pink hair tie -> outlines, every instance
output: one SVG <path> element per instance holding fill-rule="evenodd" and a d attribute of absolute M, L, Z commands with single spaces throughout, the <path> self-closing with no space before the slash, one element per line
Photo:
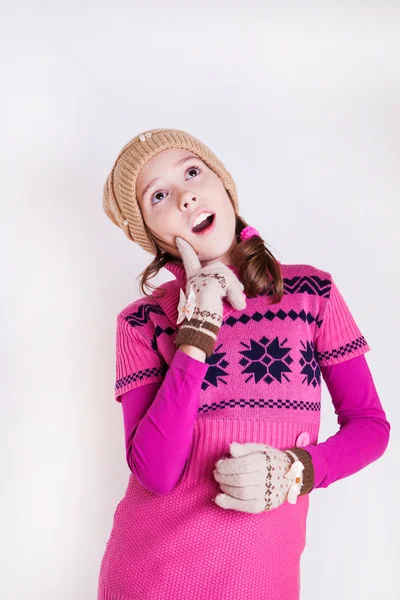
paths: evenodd
<path fill-rule="evenodd" d="M 248 239 L 254 236 L 258 236 L 260 235 L 259 233 L 254 227 L 250 226 L 246 226 L 241 232 L 240 234 L 240 238 L 243 242 L 243 240 Z"/>

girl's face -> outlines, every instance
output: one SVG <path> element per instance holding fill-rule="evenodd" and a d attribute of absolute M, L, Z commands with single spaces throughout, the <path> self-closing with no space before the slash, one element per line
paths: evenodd
<path fill-rule="evenodd" d="M 193 152 L 178 148 L 172 148 L 160 152 L 145 163 L 138 174 L 136 186 L 137 198 L 144 221 L 151 232 L 158 236 L 157 243 L 161 249 L 180 259 L 182 258 L 175 244 L 175 236 L 181 237 L 191 244 L 199 253 L 198 258 L 203 266 L 218 260 L 229 265 L 229 253 L 237 243 L 235 232 L 236 216 L 230 198 L 219 177 Z M 204 235 L 198 234 L 192 231 L 195 219 L 203 211 L 214 214 L 213 231 Z"/>

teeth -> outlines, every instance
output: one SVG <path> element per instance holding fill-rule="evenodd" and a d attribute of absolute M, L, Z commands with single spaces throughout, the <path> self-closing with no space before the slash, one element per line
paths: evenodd
<path fill-rule="evenodd" d="M 192 228 L 193 228 L 197 225 L 198 225 L 209 216 L 213 214 L 209 212 L 203 212 L 198 216 L 193 224 Z"/>

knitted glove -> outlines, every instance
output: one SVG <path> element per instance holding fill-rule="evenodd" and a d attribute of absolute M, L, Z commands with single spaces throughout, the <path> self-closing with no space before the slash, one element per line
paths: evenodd
<path fill-rule="evenodd" d="M 244 287 L 235 274 L 228 266 L 219 261 L 209 265 L 202 267 L 200 262 L 192 246 L 184 238 L 176 237 L 175 241 L 182 258 L 187 277 L 186 296 L 181 288 L 177 324 L 183 321 L 175 340 L 175 345 L 191 344 L 203 350 L 208 358 L 212 354 L 219 330 L 222 324 L 223 310 L 222 298 L 226 295 L 228 300 L 235 309 L 242 310 L 246 307 L 246 296 L 243 292 Z"/>
<path fill-rule="evenodd" d="M 218 494 L 215 499 L 215 503 L 222 508 L 236 510 L 249 513 L 259 513 L 277 508 L 287 500 L 290 504 L 296 504 L 298 495 L 302 496 L 310 492 L 314 484 L 314 472 L 311 457 L 305 450 L 297 447 L 284 451 L 263 444 L 253 443 L 240 444 L 233 441 L 230 445 L 230 453 L 235 458 L 228 458 L 224 457 L 217 462 L 213 474 L 225 494 Z"/>

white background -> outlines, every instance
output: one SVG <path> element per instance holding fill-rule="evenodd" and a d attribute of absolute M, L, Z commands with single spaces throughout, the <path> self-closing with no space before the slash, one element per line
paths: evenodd
<path fill-rule="evenodd" d="M 311 493 L 306 548 L 302 560 L 302 600 L 398 599 L 399 527 L 398 507 L 399 409 L 399 260 L 400 8 L 397 2 L 227 2 L 37 2 L 4 3 L 1 12 L 2 203 L 1 236 L 4 280 L 2 293 L 1 416 L 1 597 L 7 600 L 95 600 L 98 573 L 116 506 L 124 494 L 128 479 L 121 407 L 113 399 L 116 314 L 139 296 L 137 276 L 153 258 L 129 240 L 102 212 L 102 186 L 121 147 L 135 135 L 156 127 L 184 128 L 210 146 L 236 179 L 242 216 L 258 229 L 277 258 L 286 263 L 306 263 L 331 272 L 372 350 L 366 356 L 392 430 L 388 450 L 379 460 L 353 476 Z M 327 388 L 324 384 L 320 442 L 338 430 Z M 161 283 L 174 277 L 164 270 L 153 283 Z"/>

